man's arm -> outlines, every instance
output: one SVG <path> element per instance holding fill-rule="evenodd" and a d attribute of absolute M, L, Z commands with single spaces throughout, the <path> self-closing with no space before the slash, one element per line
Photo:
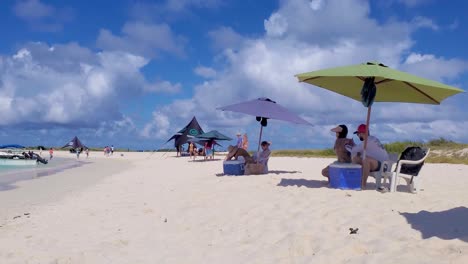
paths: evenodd
<path fill-rule="evenodd" d="M 362 153 L 363 151 L 363 144 L 359 144 L 357 145 L 356 145 L 353 147 L 352 148 L 350 152 L 351 152 L 351 156 L 356 156 L 358 152 L 359 153 Z"/>

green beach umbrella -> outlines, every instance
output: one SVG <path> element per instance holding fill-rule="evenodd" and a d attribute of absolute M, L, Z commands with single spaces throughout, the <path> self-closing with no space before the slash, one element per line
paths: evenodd
<path fill-rule="evenodd" d="M 231 140 L 233 139 L 221 133 L 216 130 L 212 130 L 212 131 L 207 132 L 196 136 L 196 138 L 204 139 L 219 140 Z"/>
<path fill-rule="evenodd" d="M 368 109 L 366 125 L 368 131 L 371 109 L 372 102 L 398 102 L 428 104 L 439 104 L 445 99 L 450 96 L 463 92 L 463 90 L 434 81 L 389 68 L 383 64 L 378 62 L 368 62 L 362 64 L 326 69 L 296 75 L 299 81 L 308 83 L 354 99 L 363 103 Z M 364 143 L 364 150 L 367 145 L 367 139 Z"/>

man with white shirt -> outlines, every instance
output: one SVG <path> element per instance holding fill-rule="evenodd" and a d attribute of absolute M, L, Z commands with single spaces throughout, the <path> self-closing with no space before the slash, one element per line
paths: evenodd
<path fill-rule="evenodd" d="M 381 165 L 383 161 L 388 160 L 388 154 L 385 149 L 383 145 L 378 138 L 370 135 L 369 131 L 367 136 L 366 131 L 366 125 L 362 123 L 354 133 L 358 136 L 362 143 L 367 137 L 366 157 L 363 162 L 362 156 L 363 150 L 363 143 L 356 145 L 350 150 L 352 158 L 352 163 L 362 164 L 362 187 L 364 188 L 366 186 L 368 175 L 369 177 L 370 172 L 380 170 Z"/>

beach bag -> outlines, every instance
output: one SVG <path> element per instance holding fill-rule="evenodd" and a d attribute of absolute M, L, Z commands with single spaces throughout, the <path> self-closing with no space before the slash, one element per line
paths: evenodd
<path fill-rule="evenodd" d="M 402 152 L 400 156 L 400 160 L 419 160 L 423 158 L 426 154 L 426 153 L 422 148 L 418 147 L 408 147 Z M 417 176 L 422 167 L 424 163 L 423 161 L 422 163 L 418 164 L 405 164 L 401 166 L 401 168 L 400 172 L 406 174 L 410 175 Z"/>
<path fill-rule="evenodd" d="M 264 174 L 264 165 L 260 163 L 249 163 L 245 165 L 245 168 L 244 175 L 253 175 Z"/>

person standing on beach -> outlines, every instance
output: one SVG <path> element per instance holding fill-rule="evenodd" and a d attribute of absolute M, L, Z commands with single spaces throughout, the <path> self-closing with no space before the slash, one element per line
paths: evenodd
<path fill-rule="evenodd" d="M 87 148 L 85 149 L 86 157 L 87 159 L 89 156 L 89 149 Z"/>
<path fill-rule="evenodd" d="M 238 133 L 236 134 L 237 138 L 237 142 L 236 146 L 239 148 L 243 148 L 243 141 L 241 135 L 241 133 Z"/>
<path fill-rule="evenodd" d="M 242 148 L 246 150 L 248 149 L 249 141 L 248 143 L 248 138 L 246 133 L 244 133 L 242 141 Z"/>
<path fill-rule="evenodd" d="M 54 152 L 53 148 L 50 148 L 49 151 L 50 158 L 49 159 L 50 161 L 53 157 L 53 152 Z"/>
<path fill-rule="evenodd" d="M 114 150 L 114 146 L 112 145 L 110 150 L 111 152 L 111 156 L 113 156 Z"/>
<path fill-rule="evenodd" d="M 213 150 L 213 146 L 216 142 L 213 140 L 207 140 L 209 141 L 205 142 L 205 155 L 204 159 L 214 159 Z"/>
<path fill-rule="evenodd" d="M 195 144 L 196 143 L 190 142 L 189 144 L 189 148 L 190 158 L 192 158 L 192 155 L 194 160 L 197 154 L 197 148 Z"/>

